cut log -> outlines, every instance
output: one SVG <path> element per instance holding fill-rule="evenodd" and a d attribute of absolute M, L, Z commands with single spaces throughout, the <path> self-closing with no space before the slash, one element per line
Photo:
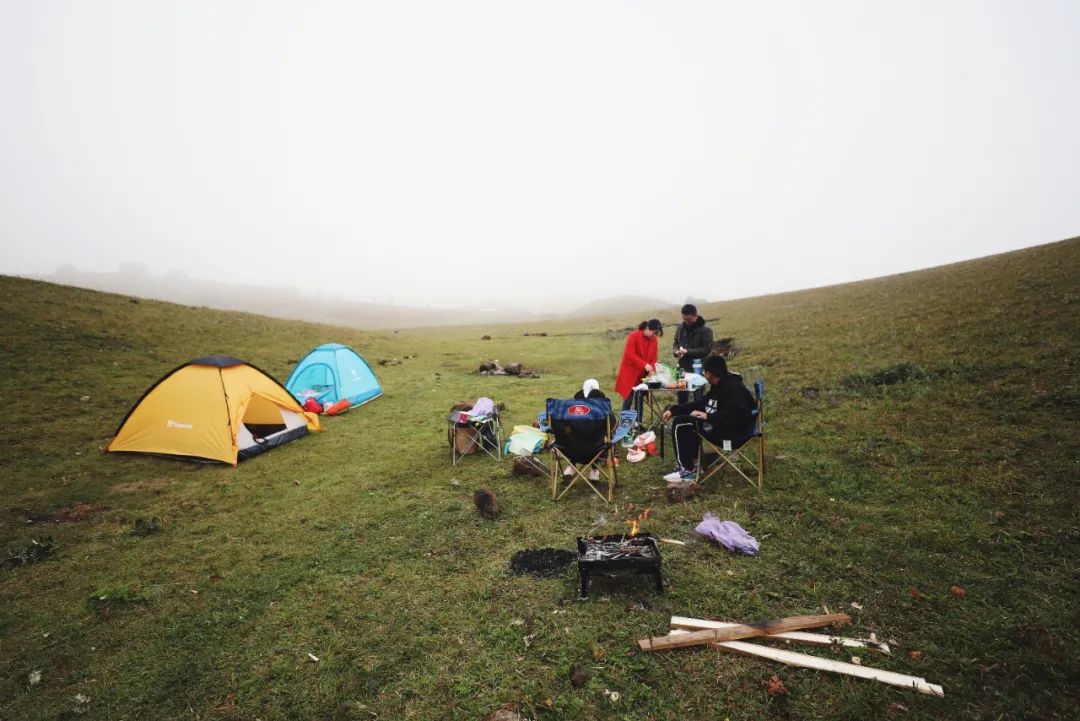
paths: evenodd
<path fill-rule="evenodd" d="M 887 654 L 891 652 L 888 644 L 861 639 L 857 639 L 821 634 L 794 631 L 783 633 L 773 634 L 763 637 L 763 640 L 792 642 L 824 647 L 833 646 L 840 646 L 852 648 L 864 648 Z M 733 623 L 677 616 L 672 616 L 670 624 L 673 629 L 694 630 L 700 630 L 714 628 L 724 628 L 738 625 Z"/>
<path fill-rule="evenodd" d="M 721 641 L 725 641 L 769 635 L 808 628 L 818 627 L 847 622 L 851 620 L 846 613 L 812 616 L 797 616 L 778 619 L 759 624 L 749 625 L 738 624 L 725 628 L 717 628 L 643 639 L 638 640 L 640 648 L 645 651 L 666 650 Z"/>
<path fill-rule="evenodd" d="M 911 689 L 924 694 L 943 698 L 944 694 L 942 686 L 929 683 L 923 678 L 825 659 L 805 654 L 739 641 L 714 642 L 711 646 L 725 651 L 763 658 L 795 666 L 874 680 L 890 685 Z M 677 637 L 693 633 L 676 628 L 671 635 Z"/>

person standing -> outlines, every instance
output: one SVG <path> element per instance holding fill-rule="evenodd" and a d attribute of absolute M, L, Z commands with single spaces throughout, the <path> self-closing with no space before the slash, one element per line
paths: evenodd
<path fill-rule="evenodd" d="M 663 334 L 661 321 L 654 318 L 640 324 L 637 330 L 630 333 L 627 338 L 614 390 L 624 398 L 623 410 L 630 409 L 634 396 L 633 389 L 645 376 L 654 372 L 658 354 L 658 344 L 656 336 Z"/>
<path fill-rule="evenodd" d="M 705 358 L 709 356 L 713 340 L 712 329 L 707 326 L 704 318 L 698 315 L 697 306 L 687 303 L 680 309 L 683 321 L 676 330 L 673 345 L 673 353 L 680 369 L 685 373 L 693 372 L 693 361 L 698 360 L 704 362 Z M 690 392 L 680 392 L 677 397 L 678 403 L 686 403 L 690 397 Z"/>

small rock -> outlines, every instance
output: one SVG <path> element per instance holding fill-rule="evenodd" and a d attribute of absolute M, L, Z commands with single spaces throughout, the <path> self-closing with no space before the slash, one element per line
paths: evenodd
<path fill-rule="evenodd" d="M 291 483 L 295 486 L 299 486 L 300 485 L 300 481 L 298 479 L 294 479 Z"/>
<path fill-rule="evenodd" d="M 85 395 L 80 398 L 80 401 L 85 402 L 89 401 L 90 400 L 90 396 L 89 395 Z"/>
<path fill-rule="evenodd" d="M 614 704 L 619 702 L 621 698 L 621 694 L 616 691 L 611 691 L 605 688 L 604 690 L 604 694 L 610 702 Z"/>
<path fill-rule="evenodd" d="M 29 685 L 33 686 L 37 684 L 41 681 L 42 675 L 41 670 L 34 670 L 29 674 L 28 681 Z"/>
<path fill-rule="evenodd" d="M 861 666 L 861 658 L 857 656 L 852 656 L 851 659 L 851 663 L 854 665 Z"/>
<path fill-rule="evenodd" d="M 546 470 L 540 461 L 534 457 L 530 456 L 519 456 L 514 459 L 511 476 L 543 476 L 546 472 Z"/>
<path fill-rule="evenodd" d="M 491 489 L 485 488 L 481 488 L 474 492 L 474 502 L 480 515 L 486 519 L 493 520 L 497 518 L 500 511 L 497 497 Z"/>
<path fill-rule="evenodd" d="M 676 504 L 685 502 L 691 500 L 697 496 L 699 491 L 698 484 L 689 482 L 673 484 L 668 486 L 665 492 L 665 496 L 669 504 Z"/>
<path fill-rule="evenodd" d="M 788 692 L 779 676 L 773 675 L 768 682 L 766 690 L 767 694 L 771 696 L 777 696 L 787 694 Z"/>
<path fill-rule="evenodd" d="M 483 335 L 481 338 L 481 340 L 491 340 L 491 336 L 489 335 Z"/>
<path fill-rule="evenodd" d="M 513 704 L 508 704 L 484 717 L 483 721 L 529 721 L 525 716 L 517 712 Z"/>

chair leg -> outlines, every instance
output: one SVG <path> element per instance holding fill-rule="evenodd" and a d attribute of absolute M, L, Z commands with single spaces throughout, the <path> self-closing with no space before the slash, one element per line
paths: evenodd
<path fill-rule="evenodd" d="M 549 467 L 549 471 L 552 488 L 552 499 L 553 501 L 557 499 L 557 489 L 558 475 L 560 471 L 560 464 L 554 450 L 551 455 L 551 461 Z"/>
<path fill-rule="evenodd" d="M 765 459 L 765 439 L 763 433 L 759 438 L 759 463 L 761 470 L 762 476 L 764 475 L 766 462 Z"/>
<path fill-rule="evenodd" d="M 617 469 L 615 465 L 613 452 L 610 446 L 607 455 L 607 476 L 608 483 L 607 502 L 610 503 L 613 501 L 614 487 L 617 477 Z"/>

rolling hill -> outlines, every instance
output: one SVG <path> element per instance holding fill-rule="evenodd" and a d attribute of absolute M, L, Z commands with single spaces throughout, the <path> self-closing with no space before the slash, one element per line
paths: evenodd
<path fill-rule="evenodd" d="M 553 504 L 546 479 L 511 478 L 508 463 L 473 457 L 449 466 L 445 417 L 452 403 L 486 394 L 506 404 L 507 425 L 531 423 L 547 397 L 569 395 L 589 376 L 610 390 L 631 313 L 498 326 L 374 332 L 171 304 L 0 276 L 1 442 L 0 541 L 6 559 L 0 571 L 0 718 L 373 718 L 478 719 L 509 703 L 529 719 L 856 718 L 1072 718 L 1078 699 L 1077 492 L 1080 238 L 1012 253 L 870 281 L 703 306 L 717 335 L 734 338 L 731 367 L 766 384 L 768 467 L 763 494 L 729 474 L 687 504 L 666 504 L 658 459 L 622 467 L 614 505 L 579 492 Z M 99 453 L 123 415 L 153 381 L 187 359 L 218 352 L 243 358 L 282 379 L 310 347 L 329 340 L 353 345 L 372 363 L 387 394 L 352 413 L 324 421 L 324 431 L 264 454 L 235 468 Z M 848 635 L 875 634 L 894 648 L 889 656 L 862 654 L 862 664 L 920 676 L 945 688 L 944 699 L 701 648 L 656 655 L 636 651 L 635 639 L 666 632 L 671 614 L 756 622 L 825 608 L 854 616 Z M 512 553 L 527 548 L 571 548 L 577 535 L 622 532 L 630 504 L 654 509 L 647 531 L 688 544 L 664 546 L 664 594 L 632 581 L 602 583 L 587 601 L 577 601 L 575 571 L 548 580 L 509 575 Z M 739 522 L 763 544 L 759 557 L 735 556 L 692 537 L 705 512 Z M 480 377 L 478 363 L 497 358 L 535 368 L 537 378 Z M 472 491 L 492 487 L 503 505 L 499 521 L 482 520 L 473 508 Z M 779 697 L 765 692 L 775 674 L 789 691 Z M 847 661 L 851 654 L 823 648 L 816 655 Z"/>

